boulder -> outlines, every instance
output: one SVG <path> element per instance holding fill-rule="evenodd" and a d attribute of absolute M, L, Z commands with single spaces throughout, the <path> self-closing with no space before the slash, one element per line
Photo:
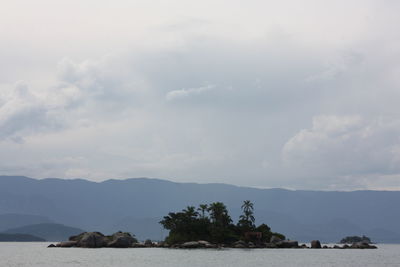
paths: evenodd
<path fill-rule="evenodd" d="M 78 235 L 69 237 L 69 241 L 77 241 L 77 242 L 81 240 L 82 238 L 87 232 L 84 232 Z"/>
<path fill-rule="evenodd" d="M 57 246 L 53 244 L 51 244 L 47 246 L 49 247 L 47 248 L 53 248 Z"/>
<path fill-rule="evenodd" d="M 248 247 L 246 243 L 244 241 L 240 240 L 235 242 L 232 244 L 233 249 L 234 248 L 246 248 Z"/>
<path fill-rule="evenodd" d="M 71 247 L 76 247 L 78 242 L 76 241 L 64 241 L 66 242 L 61 242 L 56 245 L 58 247 L 68 248 Z"/>
<path fill-rule="evenodd" d="M 204 246 L 199 243 L 200 242 L 194 241 L 189 241 L 191 242 L 186 242 L 180 245 L 181 248 L 199 248 Z"/>
<path fill-rule="evenodd" d="M 150 239 L 146 239 L 148 240 L 145 240 L 144 245 L 147 247 L 153 247 L 153 243 Z"/>
<path fill-rule="evenodd" d="M 278 246 L 274 243 L 266 243 L 264 244 L 265 246 L 263 247 L 268 248 L 278 248 Z"/>
<path fill-rule="evenodd" d="M 119 248 L 126 248 L 131 247 L 132 244 L 136 241 L 135 238 L 132 237 L 130 233 L 124 232 L 118 232 L 116 233 L 115 233 L 108 238 L 110 240 L 107 245 L 108 247 Z"/>
<path fill-rule="evenodd" d="M 298 245 L 298 241 L 290 240 L 283 240 L 285 241 L 281 241 L 277 243 L 276 244 L 278 248 L 296 248 L 300 247 Z"/>
<path fill-rule="evenodd" d="M 371 245 L 367 242 L 356 242 L 358 243 L 353 243 L 350 248 L 363 249 L 373 249 L 378 247 Z"/>
<path fill-rule="evenodd" d="M 321 244 L 319 240 L 315 240 L 311 241 L 311 248 L 317 248 L 317 249 L 321 248 Z"/>
<path fill-rule="evenodd" d="M 333 248 L 336 249 L 340 249 L 341 247 L 337 245 L 334 245 Z"/>
<path fill-rule="evenodd" d="M 249 248 L 255 248 L 256 247 L 254 243 L 253 242 L 249 242 L 248 245 Z"/>
<path fill-rule="evenodd" d="M 210 243 L 210 242 L 202 240 L 198 240 L 200 241 L 197 241 L 202 247 L 207 248 L 216 248 L 217 246 L 215 245 Z"/>
<path fill-rule="evenodd" d="M 277 243 L 283 241 L 282 239 L 277 236 L 273 235 L 270 239 L 270 243 Z"/>
<path fill-rule="evenodd" d="M 78 235 L 82 237 L 81 238 L 78 242 L 77 240 L 77 246 L 81 247 L 90 248 L 97 248 L 104 247 L 107 245 L 107 241 L 105 236 L 101 233 L 97 232 L 87 232 L 82 235 Z"/>
<path fill-rule="evenodd" d="M 300 244 L 300 248 L 308 248 L 306 244 L 302 244 L 301 246 Z"/>

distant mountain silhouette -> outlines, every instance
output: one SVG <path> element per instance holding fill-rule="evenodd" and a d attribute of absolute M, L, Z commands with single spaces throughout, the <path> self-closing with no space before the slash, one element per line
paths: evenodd
<path fill-rule="evenodd" d="M 53 221 L 46 217 L 42 216 L 26 214 L 0 214 L 0 232 L 1 232 L 10 228 L 12 228 L 24 226 L 32 224 L 49 223 L 53 223 Z"/>
<path fill-rule="evenodd" d="M 41 242 L 46 241 L 42 238 L 27 234 L 6 234 L 0 233 L 0 242 Z"/>
<path fill-rule="evenodd" d="M 400 242 L 399 226 L 400 222 L 400 214 L 397 207 L 400 202 L 400 191 L 360 191 L 346 192 L 324 191 L 295 191 L 280 189 L 260 189 L 221 184 L 178 183 L 157 179 L 138 178 L 122 180 L 109 180 L 98 183 L 81 179 L 69 180 L 51 178 L 39 180 L 17 176 L 0 176 L 0 214 L 10 213 L 33 214 L 47 217 L 57 222 L 92 231 L 96 230 L 108 233 L 120 230 L 133 232 L 139 239 L 149 238 L 160 240 L 167 234 L 158 223 L 167 212 L 180 210 L 188 205 L 221 201 L 225 203 L 230 211 L 232 218 L 236 221 L 241 212 L 240 207 L 243 200 L 251 200 L 255 205 L 256 223 L 266 222 L 275 231 L 284 233 L 287 237 L 301 241 L 309 241 L 313 239 L 319 239 L 324 242 L 337 242 L 346 235 L 367 235 L 375 242 Z"/>
<path fill-rule="evenodd" d="M 37 224 L 14 228 L 4 231 L 4 233 L 9 234 L 26 234 L 35 236 L 40 237 L 48 241 L 61 241 L 68 240 L 69 237 L 84 232 L 84 230 L 63 225 L 61 224 L 47 223 L 45 224 Z"/>

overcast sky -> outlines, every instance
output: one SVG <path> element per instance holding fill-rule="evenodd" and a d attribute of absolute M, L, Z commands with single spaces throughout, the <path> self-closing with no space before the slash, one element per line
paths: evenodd
<path fill-rule="evenodd" d="M 155 177 L 181 182 L 218 182 L 250 186 L 334 190 L 375 189 L 400 190 L 400 30 L 400 2 L 395 0 L 269 1 L 204 0 L 200 1 L 168 0 L 139 1 L 49 0 L 23 1 L 15 0 L 2 3 L 0 11 L 0 174 L 36 177 L 85 178 L 96 181 L 112 178 Z"/>

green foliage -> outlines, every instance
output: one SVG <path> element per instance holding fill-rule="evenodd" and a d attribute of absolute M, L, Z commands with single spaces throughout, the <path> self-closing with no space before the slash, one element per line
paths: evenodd
<path fill-rule="evenodd" d="M 271 238 L 273 236 L 275 236 L 281 239 L 281 240 L 285 240 L 286 239 L 285 235 L 281 234 L 282 233 L 272 232 L 271 234 Z"/>
<path fill-rule="evenodd" d="M 255 231 L 257 232 L 261 232 L 262 234 L 262 240 L 268 243 L 272 236 L 272 234 L 271 230 L 269 226 L 265 224 L 262 224 L 256 228 Z"/>
<path fill-rule="evenodd" d="M 179 212 L 171 212 L 160 221 L 164 228 L 170 231 L 168 236 L 165 241 L 170 244 L 174 244 L 198 240 L 206 240 L 210 242 L 229 244 L 244 238 L 246 232 L 261 232 L 262 236 L 261 240 L 255 240 L 261 242 L 269 241 L 270 237 L 274 234 L 266 224 L 262 224 L 257 227 L 255 226 L 254 207 L 253 203 L 247 200 L 242 204 L 243 215 L 240 216 L 239 221 L 237 225 L 233 224 L 232 220 L 224 203 L 220 202 L 216 202 L 209 204 L 201 204 L 197 209 L 191 205 Z M 284 235 L 276 234 L 282 236 Z"/>
<path fill-rule="evenodd" d="M 242 229 L 243 232 L 247 232 L 254 231 L 255 229 L 255 222 L 254 211 L 254 207 L 253 203 L 249 200 L 246 200 L 241 207 L 244 214 L 239 217 L 238 227 Z"/>

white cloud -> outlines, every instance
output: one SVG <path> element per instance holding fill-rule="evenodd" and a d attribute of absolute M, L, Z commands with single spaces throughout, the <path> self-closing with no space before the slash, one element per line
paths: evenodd
<path fill-rule="evenodd" d="M 361 186 L 365 186 L 375 179 L 381 176 L 400 174 L 400 121 L 386 120 L 380 118 L 367 120 L 357 116 L 333 116 L 321 115 L 313 118 L 313 123 L 311 128 L 301 130 L 284 144 L 282 155 L 285 167 L 292 168 L 292 172 L 302 176 L 310 175 L 308 179 L 322 179 L 326 178 L 337 177 L 336 182 L 340 181 L 340 177 L 345 178 L 348 187 L 354 184 Z"/>
<path fill-rule="evenodd" d="M 206 92 L 211 90 L 215 88 L 215 85 L 208 85 L 202 87 L 185 89 L 175 90 L 171 91 L 166 94 L 166 99 L 167 101 L 171 101 L 187 97 L 192 96 L 199 95 Z"/>

